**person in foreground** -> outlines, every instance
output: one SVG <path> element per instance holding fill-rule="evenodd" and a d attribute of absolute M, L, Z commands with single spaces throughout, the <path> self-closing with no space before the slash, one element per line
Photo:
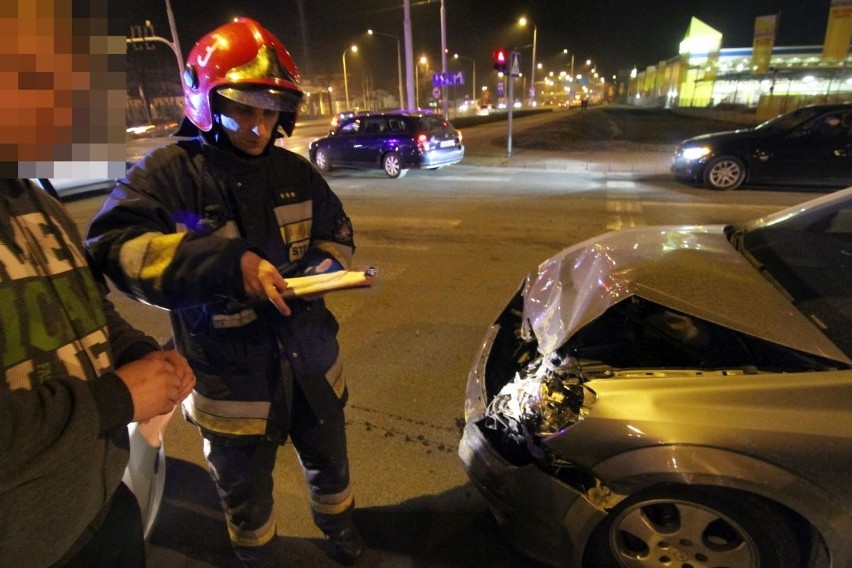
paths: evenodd
<path fill-rule="evenodd" d="M 196 389 L 183 404 L 184 416 L 199 428 L 210 473 L 222 502 L 233 548 L 245 566 L 280 566 L 286 558 L 280 548 L 273 510 L 273 471 L 278 448 L 290 438 L 300 460 L 310 493 L 313 519 L 334 546 L 336 558 L 354 564 L 366 547 L 353 521 L 353 501 L 344 425 L 344 406 L 347 396 L 337 339 L 338 323 L 321 298 L 284 300 L 287 286 L 284 276 L 348 269 L 354 250 L 352 227 L 339 199 L 308 160 L 273 143 L 281 132 L 291 135 L 303 95 L 296 66 L 281 41 L 254 20 L 239 17 L 202 37 L 190 52 L 183 77 L 186 119 L 178 134 L 195 136 L 151 151 L 120 180 L 90 224 L 86 242 L 96 261 L 120 289 L 140 300 L 170 310 L 175 344 L 187 357 L 197 377 Z"/>
<path fill-rule="evenodd" d="M 129 455 L 127 424 L 169 413 L 194 388 L 194 378 L 186 360 L 174 351 L 161 351 L 155 340 L 126 324 L 106 298 L 106 284 L 90 271 L 79 234 L 59 203 L 25 179 L 1 179 L 0 184 L 0 358 L 5 379 L 0 383 L 0 565 L 19 568 L 64 567 L 145 568 L 145 555 L 141 512 L 134 496 L 121 480 Z"/>

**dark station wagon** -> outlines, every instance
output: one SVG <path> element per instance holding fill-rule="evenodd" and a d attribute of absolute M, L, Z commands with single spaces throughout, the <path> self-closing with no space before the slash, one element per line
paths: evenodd
<path fill-rule="evenodd" d="M 379 113 L 359 113 L 340 121 L 335 129 L 327 136 L 310 142 L 309 151 L 310 159 L 321 171 L 326 172 L 334 168 L 359 168 L 363 169 L 382 168 L 389 178 L 401 177 L 411 168 L 436 169 L 460 162 L 465 154 L 461 132 L 441 116 L 425 111 L 395 111 Z"/>

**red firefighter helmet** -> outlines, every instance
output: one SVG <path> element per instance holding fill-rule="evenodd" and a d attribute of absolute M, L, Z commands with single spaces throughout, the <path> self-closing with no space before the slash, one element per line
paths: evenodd
<path fill-rule="evenodd" d="M 283 43 L 252 18 L 236 18 L 231 22 L 219 27 L 198 40 L 190 52 L 183 76 L 184 106 L 186 115 L 191 122 L 202 131 L 209 132 L 213 125 L 212 96 L 216 93 L 247 105 L 280 111 L 279 123 L 287 134 L 291 135 L 303 97 L 298 70 Z"/>

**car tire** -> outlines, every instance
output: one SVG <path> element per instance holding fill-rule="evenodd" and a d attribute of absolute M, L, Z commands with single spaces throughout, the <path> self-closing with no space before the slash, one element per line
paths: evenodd
<path fill-rule="evenodd" d="M 641 493 L 624 500 L 596 527 L 585 548 L 583 567 L 606 568 L 677 566 L 770 566 L 776 568 L 799 568 L 804 565 L 803 549 L 790 514 L 780 507 L 759 497 L 739 492 L 675 487 Z"/>
<path fill-rule="evenodd" d="M 740 159 L 733 156 L 719 156 L 711 160 L 704 169 L 703 179 L 705 184 L 709 187 L 716 190 L 732 190 L 737 188 L 744 182 L 746 175 L 745 167 L 743 163 Z"/>
<path fill-rule="evenodd" d="M 317 149 L 315 155 L 314 162 L 318 169 L 323 172 L 327 172 L 332 169 L 330 161 L 328 155 L 325 151 L 321 149 Z"/>
<path fill-rule="evenodd" d="M 402 177 L 407 170 L 404 170 L 402 166 L 402 161 L 400 155 L 395 152 L 389 152 L 382 157 L 382 166 L 386 175 L 390 178 L 397 178 Z"/>

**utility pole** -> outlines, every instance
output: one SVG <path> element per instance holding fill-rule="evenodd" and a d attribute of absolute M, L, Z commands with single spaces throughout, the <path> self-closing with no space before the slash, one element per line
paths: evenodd
<path fill-rule="evenodd" d="M 308 27 L 304 5 L 304 0 L 297 0 L 297 8 L 300 32 L 301 32 L 301 46 L 304 65 L 304 71 L 303 75 L 312 76 L 313 74 L 313 67 L 308 46 Z"/>
<path fill-rule="evenodd" d="M 171 46 L 178 60 L 178 66 L 181 78 L 183 77 L 184 67 L 184 61 L 178 38 L 174 15 L 171 7 L 170 0 L 165 0 L 165 2 L 172 40 L 173 40 Z"/>
<path fill-rule="evenodd" d="M 441 39 L 442 73 L 443 77 L 447 77 L 447 56 L 446 33 L 446 13 L 444 0 L 441 0 L 440 14 L 441 26 Z M 446 86 L 441 86 L 442 92 L 443 116 L 446 121 L 449 117 L 448 106 L 448 90 Z"/>
<path fill-rule="evenodd" d="M 405 49 L 406 71 L 406 81 L 408 109 L 413 110 L 416 108 L 414 82 L 413 84 L 415 68 L 414 67 L 412 41 L 411 17 L 410 10 L 410 0 L 404 0 L 404 29 Z"/>

